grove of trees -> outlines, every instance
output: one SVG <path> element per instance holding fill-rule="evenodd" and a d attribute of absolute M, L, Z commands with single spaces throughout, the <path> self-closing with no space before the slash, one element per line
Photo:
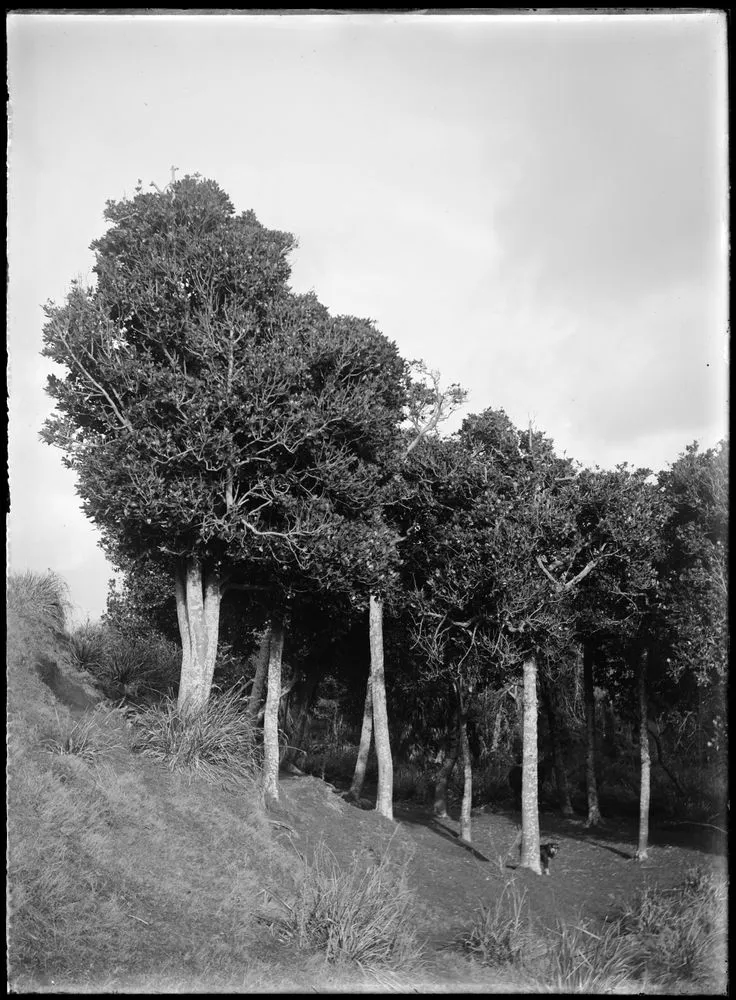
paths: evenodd
<path fill-rule="evenodd" d="M 538 724 L 550 733 L 560 806 L 570 812 L 560 706 L 581 677 L 585 710 L 587 822 L 598 824 L 596 691 L 605 691 L 620 715 L 637 727 L 641 757 L 639 858 L 647 857 L 650 742 L 659 738 L 652 719 L 696 704 L 722 734 L 727 647 L 727 443 L 703 452 L 692 444 L 668 471 L 587 469 L 555 452 L 553 442 L 535 428 L 517 429 L 502 410 L 490 408 L 465 419 L 459 432 L 443 435 L 443 421 L 465 398 L 459 386 L 442 389 L 439 375 L 405 360 L 369 319 L 331 315 L 313 294 L 297 296 L 289 286 L 292 235 L 265 228 L 250 211 L 239 214 L 216 183 L 190 175 L 166 187 L 106 204 L 107 233 L 93 243 L 95 284 L 73 283 L 63 304 L 47 304 L 43 354 L 64 369 L 47 383 L 57 408 L 41 432 L 75 472 L 84 511 L 100 530 L 105 552 L 125 576 L 124 591 L 111 594 L 108 613 L 127 629 L 146 624 L 177 634 L 182 650 L 177 702 L 184 721 L 207 706 L 224 647 L 251 664 L 249 714 L 263 725 L 265 800 L 279 799 L 279 771 L 300 744 L 321 684 L 337 676 L 357 708 L 363 730 L 350 794 L 359 800 L 372 739 L 378 762 L 377 811 L 392 817 L 393 760 L 403 731 L 441 754 L 437 810 L 446 810 L 444 787 L 456 759 L 462 768 L 461 836 L 470 841 L 473 792 L 472 730 L 482 706 L 515 696 L 521 720 L 522 865 L 539 872 Z M 291 721 L 286 750 L 278 739 L 288 703 Z M 283 687 L 283 661 L 290 663 L 291 681 Z"/>

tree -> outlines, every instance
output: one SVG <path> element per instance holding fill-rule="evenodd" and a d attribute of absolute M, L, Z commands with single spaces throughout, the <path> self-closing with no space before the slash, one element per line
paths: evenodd
<path fill-rule="evenodd" d="M 214 669 L 221 599 L 228 586 L 271 592 L 277 605 L 283 595 L 322 584 L 326 562 L 333 582 L 358 567 L 361 588 L 378 588 L 387 570 L 381 526 L 372 516 L 375 489 L 382 473 L 380 457 L 396 437 L 405 399 L 405 367 L 396 350 L 369 322 L 351 317 L 332 318 L 313 296 L 294 296 L 287 287 L 292 236 L 264 228 L 250 211 L 237 216 L 228 198 L 214 182 L 188 176 L 158 192 L 107 204 L 108 233 L 94 243 L 96 288 L 73 286 L 63 306 L 47 305 L 44 354 L 67 369 L 65 378 L 51 377 L 48 388 L 58 410 L 45 426 L 44 438 L 64 451 L 66 464 L 76 471 L 84 510 L 102 531 L 103 545 L 114 562 L 131 566 L 143 560 L 159 564 L 174 580 L 182 653 L 179 704 L 196 710 L 207 702 Z"/>
<path fill-rule="evenodd" d="M 378 764 L 378 781 L 376 810 L 386 818 L 393 819 L 393 769 L 387 708 L 384 661 L 383 632 L 384 601 L 386 591 L 385 586 L 380 593 L 377 589 L 369 594 L 369 630 L 371 657 L 370 673 L 367 688 L 370 692 L 370 702 L 366 699 L 360 745 L 354 775 L 349 795 L 356 799 L 360 798 L 372 734 L 375 741 Z M 465 393 L 457 384 L 441 391 L 439 373 L 428 369 L 423 362 L 414 362 L 412 366 L 416 377 L 410 381 L 408 399 L 408 420 L 411 428 L 406 432 L 403 446 L 394 452 L 391 468 L 394 475 L 386 478 L 383 509 L 385 515 L 392 505 L 396 484 L 411 454 L 420 443 L 435 433 L 438 427 L 464 401 Z M 398 560 L 397 548 L 402 536 L 394 536 L 393 555 Z"/>
<path fill-rule="evenodd" d="M 670 468 L 659 474 L 658 487 L 669 512 L 662 529 L 664 548 L 658 569 L 662 584 L 664 610 L 658 632 L 667 639 L 666 648 L 671 675 L 677 679 L 690 672 L 699 687 L 720 686 L 727 672 L 728 632 L 727 604 L 728 596 L 728 475 L 729 447 L 725 440 L 714 448 L 700 453 L 697 443 L 691 444 Z"/>
<path fill-rule="evenodd" d="M 612 471 L 582 470 L 579 476 L 580 500 L 577 516 L 577 529 L 589 550 L 600 553 L 596 572 L 587 577 L 578 589 L 575 607 L 577 640 L 582 648 L 583 682 L 586 722 L 586 779 L 588 806 L 587 825 L 592 826 L 601 821 L 596 772 L 597 744 L 594 691 L 597 676 L 611 691 L 622 693 L 638 674 L 640 645 L 647 642 L 647 624 L 660 601 L 656 565 L 661 546 L 661 533 L 665 509 L 648 469 L 631 469 L 623 464 Z M 632 661 L 631 669 L 620 666 Z"/>
<path fill-rule="evenodd" d="M 435 483 L 434 504 L 425 500 L 423 516 L 413 542 L 413 641 L 426 657 L 430 678 L 446 677 L 460 692 L 481 691 L 489 685 L 501 686 L 522 667 L 528 710 L 525 717 L 525 803 L 533 809 L 537 779 L 536 751 L 537 734 L 536 681 L 538 659 L 560 651 L 571 634 L 571 592 L 597 563 L 592 554 L 584 564 L 574 522 L 577 491 L 571 464 L 555 457 L 550 443 L 539 434 L 520 435 L 502 411 L 489 411 L 467 419 L 459 436 L 446 444 L 445 469 L 434 479 L 425 473 L 425 481 Z M 528 811 L 523 856 L 538 866 L 538 819 L 535 824 Z M 463 815 L 469 815 L 471 783 L 466 779 Z M 465 823 L 464 836 L 470 837 L 469 822 Z"/>
<path fill-rule="evenodd" d="M 649 743 L 648 708 L 647 689 L 647 670 L 648 652 L 645 646 L 641 652 L 638 683 L 639 705 L 640 778 L 640 808 L 638 845 L 635 857 L 637 861 L 645 861 L 648 856 L 649 815 L 650 805 L 651 761 Z"/>

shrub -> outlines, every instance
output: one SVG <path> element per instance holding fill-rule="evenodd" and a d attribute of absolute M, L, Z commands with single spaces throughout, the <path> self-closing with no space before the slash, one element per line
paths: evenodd
<path fill-rule="evenodd" d="M 133 725 L 132 749 L 154 759 L 165 763 L 171 768 L 199 774 L 209 780 L 235 780 L 254 777 L 260 763 L 255 730 L 245 714 L 241 688 L 234 688 L 226 692 L 213 694 L 205 707 L 197 712 L 186 709 L 180 710 L 172 697 L 167 696 L 159 704 L 131 713 L 129 718 Z"/>
<path fill-rule="evenodd" d="M 480 911 L 468 933 L 461 938 L 460 944 L 463 950 L 486 966 L 521 965 L 530 942 L 529 921 L 525 912 L 526 890 L 520 893 L 514 882 L 507 882 L 494 905 L 486 907 L 482 905 Z"/>
<path fill-rule="evenodd" d="M 387 852 L 380 858 L 372 857 L 367 866 L 365 855 L 355 855 L 349 867 L 341 869 L 334 855 L 321 842 L 315 850 L 311 865 L 302 857 L 303 868 L 294 900 L 290 904 L 279 899 L 287 915 L 277 923 L 286 936 L 294 939 L 301 948 L 313 949 L 323 953 L 328 961 L 346 960 L 365 966 L 392 964 L 405 968 L 419 959 L 421 952 L 412 918 L 414 896 L 407 884 L 407 863 L 396 864 Z"/>
<path fill-rule="evenodd" d="M 145 695 L 169 693 L 179 673 L 180 653 L 173 643 L 155 631 L 130 636 L 109 625 L 97 625 L 87 623 L 74 631 L 68 639 L 67 654 L 72 665 L 92 675 L 107 697 L 114 699 L 126 698 L 138 699 Z"/>
<path fill-rule="evenodd" d="M 420 802 L 427 802 L 432 798 L 433 787 L 428 774 L 422 771 L 413 763 L 400 763 L 394 770 L 394 794 L 397 800 L 412 800 Z"/>

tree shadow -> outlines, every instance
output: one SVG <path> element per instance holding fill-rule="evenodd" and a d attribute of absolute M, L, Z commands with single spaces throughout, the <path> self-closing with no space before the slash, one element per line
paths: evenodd
<path fill-rule="evenodd" d="M 395 817 L 398 822 L 409 825 L 420 826 L 434 833 L 443 839 L 462 849 L 479 861 L 490 864 L 490 859 L 484 855 L 472 845 L 462 840 L 457 832 L 448 827 L 437 817 L 429 813 L 425 814 L 412 812 L 399 807 L 396 811 Z"/>

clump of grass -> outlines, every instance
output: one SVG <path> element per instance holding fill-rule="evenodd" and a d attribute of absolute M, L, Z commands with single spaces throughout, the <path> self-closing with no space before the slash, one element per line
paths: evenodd
<path fill-rule="evenodd" d="M 127 716 L 133 725 L 132 749 L 168 765 L 171 770 L 182 770 L 214 781 L 247 779 L 255 777 L 259 764 L 259 753 L 255 731 L 244 710 L 241 688 L 237 687 L 223 693 L 214 693 L 204 708 L 198 711 L 177 708 L 176 700 L 169 696 L 164 697 L 160 703 L 137 711 Z"/>
<path fill-rule="evenodd" d="M 95 676 L 102 667 L 105 648 L 105 638 L 103 628 L 87 622 L 70 633 L 67 642 L 67 654 L 70 664 L 76 669 L 85 671 Z"/>
<path fill-rule="evenodd" d="M 112 743 L 108 735 L 100 729 L 98 713 L 90 713 L 73 724 L 71 718 L 62 723 L 57 709 L 55 713 L 58 734 L 41 740 L 41 750 L 53 755 L 75 757 L 90 763 L 97 761 L 102 755 L 111 750 L 116 749 L 118 745 Z"/>
<path fill-rule="evenodd" d="M 19 573 L 13 573 L 9 575 L 7 586 L 7 603 L 8 607 L 27 620 L 55 635 L 63 633 L 65 628 L 69 606 L 68 589 L 66 583 L 54 572 L 39 573 L 30 571 Z"/>
<path fill-rule="evenodd" d="M 619 992 L 630 980 L 632 974 L 627 945 L 615 926 L 609 925 L 597 934 L 586 921 L 572 926 L 559 922 L 549 943 L 546 957 L 545 982 L 549 991 L 574 994 Z"/>
<path fill-rule="evenodd" d="M 406 968 L 419 960 L 422 950 L 412 918 L 414 898 L 407 881 L 407 863 L 396 863 L 386 851 L 382 857 L 371 856 L 368 863 L 365 855 L 355 855 L 350 866 L 341 867 L 333 853 L 321 842 L 315 850 L 311 865 L 302 857 L 303 868 L 294 900 L 289 904 L 280 899 L 287 915 L 277 923 L 284 936 L 295 940 L 299 947 L 322 952 L 329 962 L 346 961 L 369 967 L 390 964 Z"/>
<path fill-rule="evenodd" d="M 90 674 L 109 698 L 137 699 L 144 695 L 168 693 L 179 671 L 179 653 L 173 643 L 154 631 L 144 634 L 128 635 L 108 625 L 97 625 L 87 623 L 74 631 L 69 637 L 67 644 L 67 655 L 72 665 Z"/>
<path fill-rule="evenodd" d="M 51 737 L 44 740 L 41 745 L 43 750 L 48 753 L 74 757 L 93 763 L 104 749 L 96 738 L 94 719 L 90 715 L 80 720 L 67 732 L 57 737 Z"/>
<path fill-rule="evenodd" d="M 725 882 L 711 873 L 696 869 L 688 874 L 683 884 L 673 889 L 646 887 L 618 917 L 597 930 L 590 922 L 569 926 L 561 923 L 548 941 L 540 980 L 547 991 L 571 993 L 605 993 L 629 991 L 635 982 L 657 992 L 698 986 L 698 992 L 721 992 L 725 981 L 727 892 Z"/>
<path fill-rule="evenodd" d="M 509 965 L 521 965 L 530 942 L 529 921 L 526 905 L 526 890 L 520 892 L 514 882 L 510 881 L 505 884 L 494 905 L 482 907 L 469 931 L 460 940 L 461 948 L 484 965 L 494 967 Z"/>
<path fill-rule="evenodd" d="M 724 969 L 727 913 L 727 886 L 725 880 L 702 868 L 689 870 L 682 885 L 668 890 L 647 886 L 624 911 L 617 921 L 617 931 L 631 943 L 630 963 L 638 975 L 647 974 L 668 985 L 678 980 L 707 981 Z"/>

